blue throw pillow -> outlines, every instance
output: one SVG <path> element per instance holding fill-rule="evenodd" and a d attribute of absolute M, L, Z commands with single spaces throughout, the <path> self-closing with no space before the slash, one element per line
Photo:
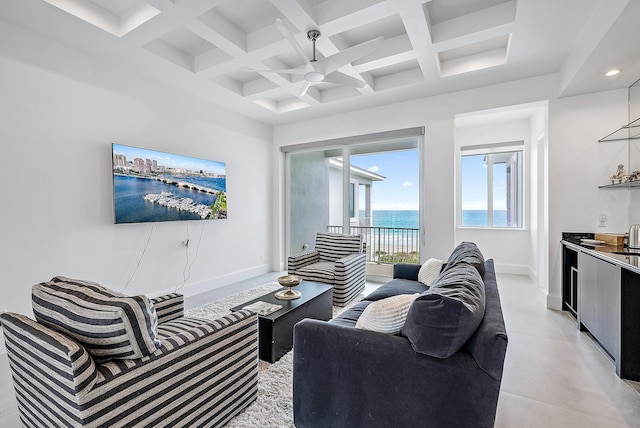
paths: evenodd
<path fill-rule="evenodd" d="M 458 262 L 446 268 L 427 291 L 423 292 L 413 303 L 410 308 L 402 332 L 409 340 L 414 350 L 420 353 L 439 358 L 447 358 L 457 352 L 475 332 L 484 317 L 485 307 L 485 292 L 483 280 L 475 267 L 467 262 Z"/>
<path fill-rule="evenodd" d="M 465 262 L 474 266 L 482 277 L 484 274 L 484 258 L 482 254 L 475 243 L 471 242 L 462 242 L 455 248 L 449 257 L 443 270 L 446 270 L 449 266 L 453 266 L 459 262 Z"/>

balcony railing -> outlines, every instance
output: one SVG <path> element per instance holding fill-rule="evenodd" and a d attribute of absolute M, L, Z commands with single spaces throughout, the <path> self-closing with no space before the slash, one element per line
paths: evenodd
<path fill-rule="evenodd" d="M 383 264 L 406 263 L 420 263 L 419 248 L 419 229 L 411 228 L 365 227 L 367 226 L 350 226 L 349 234 L 354 235 L 363 235 L 363 241 L 366 245 L 367 262 Z M 334 233 L 343 233 L 343 226 L 328 226 L 326 231 Z"/>

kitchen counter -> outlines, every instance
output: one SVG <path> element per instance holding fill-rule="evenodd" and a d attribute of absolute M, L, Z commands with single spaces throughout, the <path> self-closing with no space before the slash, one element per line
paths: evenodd
<path fill-rule="evenodd" d="M 576 251 L 581 251 L 595 256 L 615 264 L 623 268 L 634 272 L 640 274 L 640 251 L 636 250 L 631 251 L 638 251 L 638 255 L 623 255 L 613 253 L 616 252 L 629 251 L 621 246 L 607 245 L 606 244 L 600 245 L 585 244 L 581 239 L 594 239 L 594 234 L 590 233 L 568 233 L 564 232 L 561 243 Z"/>
<path fill-rule="evenodd" d="M 562 293 L 563 309 L 573 314 L 576 318 L 578 328 L 589 333 L 612 359 L 615 365 L 616 374 L 622 378 L 640 381 L 640 296 L 640 251 L 635 255 L 614 254 L 626 250 L 620 246 L 603 244 L 599 245 L 585 243 L 583 239 L 594 239 L 594 234 L 586 233 L 566 233 L 562 233 Z"/>

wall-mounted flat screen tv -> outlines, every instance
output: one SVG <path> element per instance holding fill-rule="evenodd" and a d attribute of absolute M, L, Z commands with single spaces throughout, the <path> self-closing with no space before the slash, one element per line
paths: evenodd
<path fill-rule="evenodd" d="M 225 163 L 121 145 L 113 143 L 112 153 L 115 223 L 159 222 L 163 221 L 227 219 L 226 168 Z"/>

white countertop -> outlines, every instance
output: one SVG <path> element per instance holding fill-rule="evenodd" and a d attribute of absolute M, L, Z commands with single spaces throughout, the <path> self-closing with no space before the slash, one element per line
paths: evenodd
<path fill-rule="evenodd" d="M 640 274 L 640 256 L 634 255 L 627 255 L 615 254 L 614 251 L 622 251 L 625 249 L 611 245 L 602 245 L 594 246 L 582 244 L 567 240 L 561 240 L 561 243 L 574 250 L 583 252 L 600 258 L 615 264 L 639 274 Z"/>

